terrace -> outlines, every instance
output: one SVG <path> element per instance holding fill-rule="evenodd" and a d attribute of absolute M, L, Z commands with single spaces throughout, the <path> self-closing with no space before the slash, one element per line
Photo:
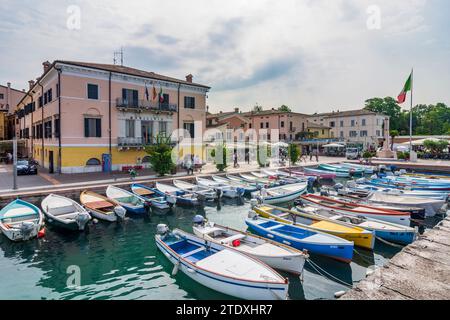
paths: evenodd
<path fill-rule="evenodd" d="M 121 98 L 116 98 L 116 107 L 122 110 L 135 111 L 141 112 L 144 111 L 167 112 L 177 112 L 178 108 L 177 104 L 163 103 L 156 102 L 144 100 L 127 99 Z"/>

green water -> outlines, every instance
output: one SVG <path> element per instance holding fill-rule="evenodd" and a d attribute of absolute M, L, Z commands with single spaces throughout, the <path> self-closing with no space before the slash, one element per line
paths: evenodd
<path fill-rule="evenodd" d="M 165 216 L 151 215 L 145 218 L 128 218 L 121 224 L 101 222 L 97 224 L 91 224 L 88 231 L 83 233 L 65 233 L 52 229 L 48 229 L 45 238 L 19 243 L 12 243 L 2 235 L 0 239 L 0 299 L 177 299 L 227 299 L 231 298 L 199 285 L 180 272 L 175 277 L 171 276 L 173 266 L 156 248 L 154 237 L 157 224 L 164 223 L 171 227 L 191 231 L 191 221 L 196 214 L 203 214 L 211 221 L 244 230 L 246 229 L 244 220 L 250 209 L 249 200 L 226 200 L 221 206 L 207 206 L 203 209 L 174 208 L 172 212 Z M 350 265 L 319 257 L 312 257 L 314 261 L 332 275 L 347 283 L 354 283 L 364 278 L 368 267 L 382 265 L 399 250 L 385 245 L 378 244 L 374 253 L 359 249 Z M 290 299 L 333 299 L 334 292 L 347 289 L 343 285 L 322 276 L 307 265 L 303 284 L 298 277 L 282 274 L 290 278 Z M 80 288 L 67 287 L 68 268 L 75 265 L 79 267 L 81 272 Z"/>

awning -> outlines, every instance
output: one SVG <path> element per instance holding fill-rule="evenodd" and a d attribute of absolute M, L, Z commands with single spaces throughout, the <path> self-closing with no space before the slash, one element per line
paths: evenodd
<path fill-rule="evenodd" d="M 345 145 L 339 144 L 328 144 L 323 146 L 325 148 L 345 148 Z"/>

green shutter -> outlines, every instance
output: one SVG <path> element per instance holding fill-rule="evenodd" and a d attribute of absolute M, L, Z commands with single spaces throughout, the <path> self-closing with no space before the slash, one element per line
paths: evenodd
<path fill-rule="evenodd" d="M 85 133 L 85 137 L 89 137 L 89 120 L 90 119 L 86 118 L 84 120 L 84 127 Z"/>
<path fill-rule="evenodd" d="M 101 131 L 101 119 L 96 119 L 96 137 L 100 137 L 102 136 Z"/>

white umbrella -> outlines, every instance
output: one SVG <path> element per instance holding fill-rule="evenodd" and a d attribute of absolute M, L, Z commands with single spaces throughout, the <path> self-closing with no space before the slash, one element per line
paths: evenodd
<path fill-rule="evenodd" d="M 277 146 L 280 147 L 289 147 L 289 145 L 287 143 L 283 142 L 278 142 L 274 144 L 273 145 L 277 147 Z"/>
<path fill-rule="evenodd" d="M 333 144 L 329 144 L 322 146 L 325 148 L 345 148 L 345 146 L 340 144 L 335 144 L 331 143 Z"/>

